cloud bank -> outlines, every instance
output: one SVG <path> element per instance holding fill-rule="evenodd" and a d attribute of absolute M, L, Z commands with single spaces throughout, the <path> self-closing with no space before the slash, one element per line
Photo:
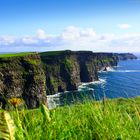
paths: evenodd
<path fill-rule="evenodd" d="M 140 52 L 140 33 L 134 34 L 136 33 L 116 35 L 117 34 L 98 34 L 94 29 L 90 28 L 81 28 L 73 26 L 68 26 L 62 33 L 58 35 L 54 35 L 48 34 L 42 29 L 38 29 L 36 33 L 36 35 L 32 36 L 27 35 L 27 36 L 20 37 L 6 36 L 0 36 L 0 50 L 1 52 L 5 52 L 10 51 L 8 52 L 15 51 L 42 51 L 59 50 L 63 50 L 67 49 L 74 50 L 91 50 L 95 52 Z M 121 25 L 120 28 L 127 28 L 130 26 L 126 25 Z"/>

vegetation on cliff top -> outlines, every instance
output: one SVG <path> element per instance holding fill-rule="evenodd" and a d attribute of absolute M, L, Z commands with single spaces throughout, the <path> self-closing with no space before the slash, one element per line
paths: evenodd
<path fill-rule="evenodd" d="M 76 104 L 76 105 L 60 107 L 50 111 L 51 122 L 49 119 L 44 120 L 44 110 L 42 114 L 42 108 L 40 109 L 32 110 L 28 111 L 26 110 L 18 112 L 19 111 L 10 112 L 10 114 L 13 119 L 16 126 L 15 139 L 23 139 L 34 140 L 32 139 L 41 140 L 39 139 L 46 140 L 77 140 L 81 139 L 86 140 L 124 140 L 139 140 L 140 136 L 140 97 L 132 99 L 123 99 L 105 100 L 105 102 L 103 105 L 102 101 L 96 102 L 87 102 L 84 104 Z"/>
<path fill-rule="evenodd" d="M 25 52 L 21 53 L 16 53 L 4 54 L 0 54 L 0 58 L 10 57 L 14 57 L 23 56 L 34 54 L 33 52 Z"/>
<path fill-rule="evenodd" d="M 39 54 L 42 56 L 51 56 L 60 55 L 65 53 L 65 51 L 49 51 L 47 52 L 43 52 Z"/>

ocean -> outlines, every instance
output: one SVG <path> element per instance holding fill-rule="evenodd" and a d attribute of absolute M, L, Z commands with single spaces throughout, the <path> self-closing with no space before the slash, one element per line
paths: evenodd
<path fill-rule="evenodd" d="M 108 98 L 126 98 L 140 96 L 140 59 L 135 60 L 119 61 L 118 66 L 113 68 L 106 72 L 99 72 L 99 81 L 97 81 L 89 83 L 83 83 L 79 88 L 77 91 L 61 93 L 59 93 L 55 95 L 49 95 L 48 98 L 48 105 L 50 109 L 59 106 L 61 106 L 69 104 L 69 105 L 72 104 L 90 101 L 95 100 L 102 100 L 103 97 Z"/>

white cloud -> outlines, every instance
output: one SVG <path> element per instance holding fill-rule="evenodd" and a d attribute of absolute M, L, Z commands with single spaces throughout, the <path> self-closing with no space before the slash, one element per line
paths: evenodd
<path fill-rule="evenodd" d="M 25 48 L 26 51 L 31 50 L 41 51 L 44 50 L 44 51 L 49 50 L 62 50 L 66 49 L 77 50 L 91 50 L 95 52 L 99 51 L 102 52 L 140 52 L 140 33 L 134 34 L 125 34 L 117 35 L 108 33 L 104 34 L 98 34 L 94 29 L 90 28 L 81 28 L 72 26 L 68 26 L 62 33 L 58 35 L 48 35 L 44 30 L 40 29 L 37 31 L 37 35 L 33 36 L 26 36 L 18 38 L 13 37 L 9 36 L 1 36 L 0 39 L 0 50 L 1 52 L 1 48 L 8 47 L 10 48 L 15 47 L 19 49 L 19 51 L 24 48 Z"/>
<path fill-rule="evenodd" d="M 15 42 L 16 41 L 15 37 L 9 36 L 1 36 L 0 39 L 0 45 L 9 45 Z"/>
<path fill-rule="evenodd" d="M 131 28 L 131 25 L 129 24 L 118 24 L 118 27 L 122 29 L 126 29 Z"/>
<path fill-rule="evenodd" d="M 79 38 L 80 36 L 80 29 L 73 26 L 71 26 L 67 27 L 62 33 L 61 36 L 63 40 L 75 40 Z"/>
<path fill-rule="evenodd" d="M 95 37 L 96 35 L 96 31 L 91 28 L 86 28 L 88 29 L 81 30 L 80 34 L 81 32 L 81 36 L 88 37 Z"/>
<path fill-rule="evenodd" d="M 40 39 L 45 39 L 47 37 L 46 32 L 42 29 L 38 29 L 37 32 L 37 38 Z"/>
<path fill-rule="evenodd" d="M 38 43 L 38 40 L 30 36 L 26 36 L 22 38 L 22 42 L 26 44 L 34 44 Z"/>
<path fill-rule="evenodd" d="M 72 26 L 68 26 L 70 27 L 67 27 L 61 35 L 62 39 L 65 40 L 69 41 L 83 39 L 89 39 L 87 40 L 92 39 L 95 37 L 96 37 L 96 31 L 91 28 L 88 28 L 84 29 Z"/>

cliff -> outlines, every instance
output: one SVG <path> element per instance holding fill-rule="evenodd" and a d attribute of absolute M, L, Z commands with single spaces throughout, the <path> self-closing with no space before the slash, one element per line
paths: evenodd
<path fill-rule="evenodd" d="M 13 57 L 6 57 L 0 58 L 0 102 L 2 102 L 4 109 L 8 100 L 14 97 L 19 98 L 17 97 L 23 98 L 28 108 L 35 108 L 39 106 L 39 102 L 42 101 L 46 101 L 46 84 L 44 70 L 43 72 L 40 56 L 37 54 L 36 53 L 29 55 L 25 56 Z"/>
<path fill-rule="evenodd" d="M 130 53 L 116 53 L 118 54 L 114 54 L 118 57 L 118 60 L 128 60 L 137 59 L 137 58 L 134 54 Z"/>
<path fill-rule="evenodd" d="M 117 56 L 117 54 L 109 53 L 94 53 L 90 51 L 80 51 L 76 52 L 72 51 L 59 51 L 57 52 L 48 52 L 37 54 L 39 53 L 34 53 L 21 56 L 16 55 L 12 57 L 1 57 L 0 60 L 0 102 L 2 102 L 4 109 L 8 99 L 15 97 L 23 98 L 28 108 L 34 108 L 38 107 L 41 102 L 46 102 L 46 95 L 54 94 L 58 92 L 77 90 L 78 86 L 83 82 L 90 82 L 98 79 L 98 70 L 100 70 L 104 67 L 111 66 L 116 66 L 120 56 Z"/>
<path fill-rule="evenodd" d="M 82 83 L 80 82 L 89 82 L 93 81 L 98 80 L 98 69 L 99 71 L 102 67 L 109 66 L 116 66 L 117 64 L 117 60 L 115 55 L 111 53 L 95 53 L 88 51 L 81 51 L 77 52 L 69 51 L 63 51 L 61 52 L 57 52 L 41 53 L 41 59 L 43 64 L 46 77 L 47 94 L 54 94 L 58 92 L 69 91 L 73 90 L 77 90 L 78 86 Z"/>

